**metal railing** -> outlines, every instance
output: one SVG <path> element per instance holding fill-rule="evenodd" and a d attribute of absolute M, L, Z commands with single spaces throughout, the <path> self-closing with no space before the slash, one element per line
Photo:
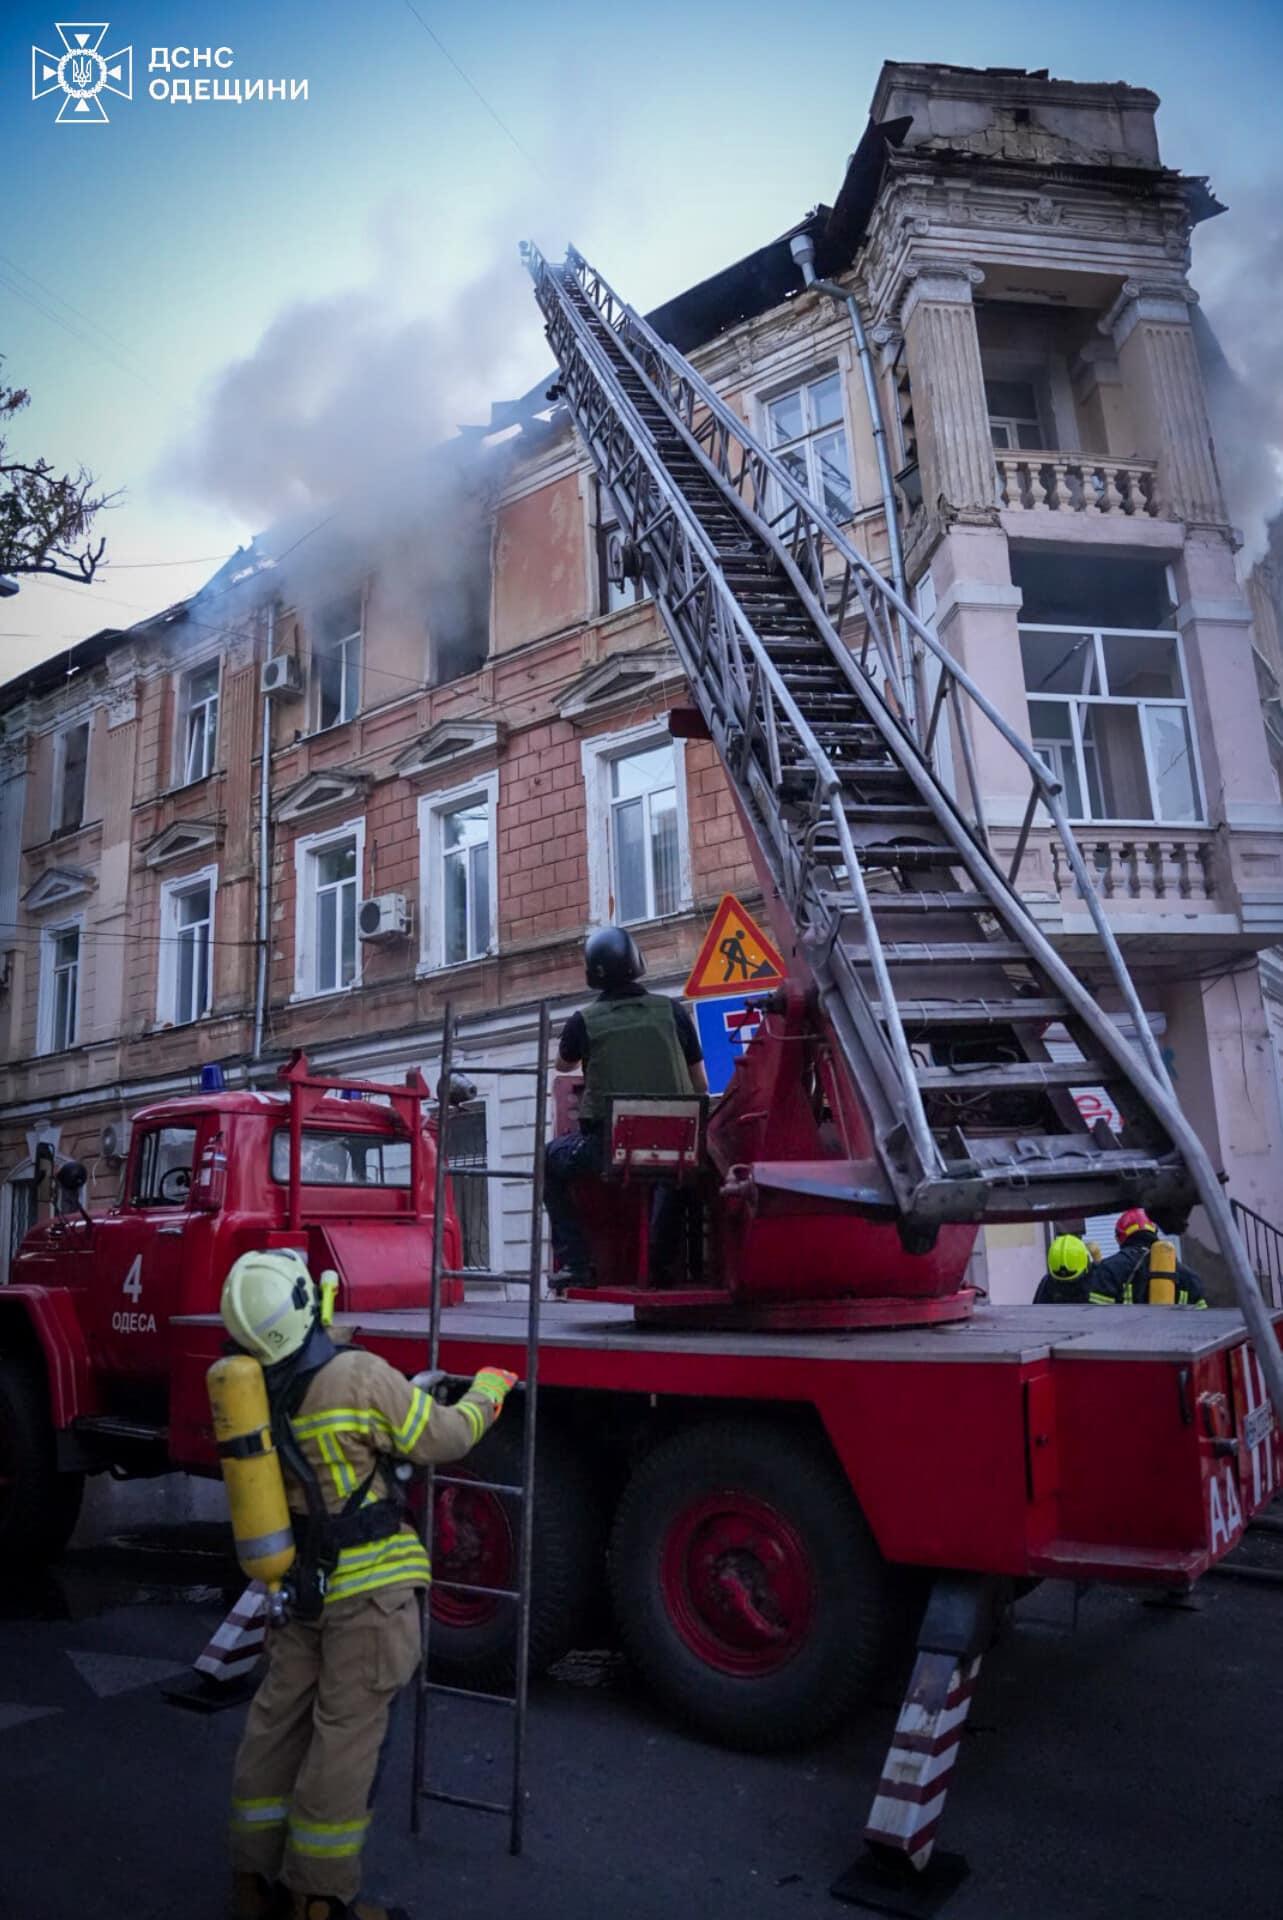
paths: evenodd
<path fill-rule="evenodd" d="M 1229 1204 L 1240 1237 L 1263 1294 L 1272 1308 L 1283 1308 L 1283 1231 L 1261 1215 L 1232 1197 Z"/>

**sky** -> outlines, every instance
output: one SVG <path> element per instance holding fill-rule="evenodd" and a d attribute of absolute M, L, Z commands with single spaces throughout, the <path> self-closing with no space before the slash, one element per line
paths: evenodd
<path fill-rule="evenodd" d="M 106 626 L 127 625 L 191 592 L 286 499 L 297 510 L 394 441 L 486 418 L 487 401 L 523 392 L 549 364 L 516 242 L 530 234 L 550 253 L 570 238 L 643 310 L 762 244 L 837 191 L 884 58 L 1047 68 L 1063 79 L 1131 81 L 1161 94 L 1159 133 L 1166 164 L 1209 177 L 1231 210 L 1196 242 L 1194 284 L 1206 266 L 1210 312 L 1232 357 L 1262 380 L 1283 369 L 1281 306 L 1250 262 L 1283 263 L 1283 139 L 1277 105 L 1283 70 L 1283 9 L 1264 0 L 1140 0 L 1109 10 L 1031 8 L 1014 0 L 924 0 L 895 14 L 852 1 L 656 0 L 644 5 L 438 0 L 242 0 L 121 5 L 100 45 L 105 55 L 133 46 L 133 99 L 102 93 L 108 124 L 58 124 L 59 92 L 32 100 L 32 47 L 62 52 L 52 11 L 7 0 L 0 23 L 0 180 L 7 182 L 0 242 L 0 377 L 33 395 L 10 431 L 10 452 L 88 468 L 120 501 L 99 520 L 109 558 L 91 587 L 31 580 L 0 606 L 0 680 Z M 234 65 L 185 75 L 308 82 L 308 99 L 175 105 L 149 96 L 151 48 L 230 47 Z"/>

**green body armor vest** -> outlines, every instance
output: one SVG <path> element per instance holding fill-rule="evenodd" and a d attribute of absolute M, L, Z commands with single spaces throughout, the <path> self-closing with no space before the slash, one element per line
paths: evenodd
<path fill-rule="evenodd" d="M 580 1123 L 601 1124 L 606 1118 L 606 1102 L 615 1095 L 690 1095 L 693 1090 L 677 1027 L 673 1001 L 663 995 L 648 994 L 597 1000 L 582 1010 L 589 1043 L 585 1074 L 585 1088 L 580 1111 Z"/>

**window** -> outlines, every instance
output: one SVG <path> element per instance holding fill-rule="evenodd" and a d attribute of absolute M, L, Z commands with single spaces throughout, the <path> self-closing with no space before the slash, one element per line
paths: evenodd
<path fill-rule="evenodd" d="M 601 611 L 609 615 L 649 598 L 649 590 L 643 580 L 623 577 L 624 535 L 606 494 L 598 487 L 598 558 Z"/>
<path fill-rule="evenodd" d="M 301 1143 L 300 1176 L 302 1184 L 325 1186 L 408 1187 L 410 1179 L 410 1146 L 408 1140 L 388 1138 L 361 1131 L 316 1130 L 304 1130 Z M 288 1184 L 290 1168 L 289 1131 L 283 1128 L 273 1133 L 271 1153 L 271 1178 L 278 1183 Z"/>
<path fill-rule="evenodd" d="M 204 1017 L 212 1006 L 212 959 L 217 868 L 210 869 L 166 883 L 161 890 L 161 940 L 158 981 L 158 1020 L 181 1025 Z"/>
<path fill-rule="evenodd" d="M 841 373 L 835 371 L 765 402 L 768 445 L 815 503 L 824 507 L 835 520 L 851 518 L 855 506 L 851 475 L 851 464 L 844 422 Z"/>
<path fill-rule="evenodd" d="M 582 748 L 588 800 L 589 910 L 592 923 L 645 921 L 682 911 L 692 903 L 686 817 L 684 745 L 652 725 L 627 734 L 585 741 Z"/>
<path fill-rule="evenodd" d="M 496 824 L 498 776 L 492 773 L 470 788 L 421 797 L 420 806 L 422 961 L 427 969 L 459 964 L 482 957 L 497 949 L 497 911 Z"/>
<path fill-rule="evenodd" d="M 464 1267 L 486 1271 L 491 1268 L 489 1219 L 490 1182 L 478 1172 L 487 1166 L 487 1114 L 484 1102 L 450 1109 L 447 1121 L 447 1145 L 451 1190 L 462 1235 Z"/>
<path fill-rule="evenodd" d="M 148 1131 L 140 1140 L 136 1159 L 132 1203 L 139 1207 L 162 1206 L 185 1206 L 189 1197 L 195 1153 L 196 1128 L 165 1127 Z"/>
<path fill-rule="evenodd" d="M 360 970 L 356 920 L 364 864 L 364 821 L 353 821 L 332 832 L 302 837 L 296 844 L 296 997 L 306 997 L 345 989 L 359 982 Z"/>
<path fill-rule="evenodd" d="M 1078 631 L 1046 627 L 1021 627 L 1021 649 L 1034 749 L 1063 784 L 1067 811 L 1077 821 L 1194 824 L 1203 818 L 1196 751 L 1178 635 L 1168 632 Z"/>
<path fill-rule="evenodd" d="M 70 832 L 81 826 L 84 816 L 89 736 L 89 722 L 82 722 L 65 730 L 55 737 L 54 768 L 54 797 L 52 831 L 54 835 Z"/>
<path fill-rule="evenodd" d="M 220 666 L 216 659 L 193 669 L 182 676 L 179 703 L 179 728 L 180 762 L 177 772 L 178 782 L 185 784 L 205 778 L 213 771 L 216 757 L 219 706 Z"/>
<path fill-rule="evenodd" d="M 81 951 L 81 925 L 78 921 L 43 930 L 38 1010 L 38 1050 L 42 1053 L 61 1051 L 77 1044 L 79 1016 L 79 974 Z"/>
<path fill-rule="evenodd" d="M 1019 380 L 985 379 L 985 391 L 992 443 L 995 449 L 1043 449 L 1047 442 L 1042 428 L 1036 391 L 1033 381 Z"/>
<path fill-rule="evenodd" d="M 10 1199 L 8 1241 L 8 1261 L 10 1265 L 20 1249 L 25 1236 L 36 1223 L 38 1208 L 38 1184 L 33 1178 L 14 1178 L 7 1183 Z"/>
<path fill-rule="evenodd" d="M 356 592 L 322 610 L 319 618 L 312 665 L 315 694 L 315 725 L 319 731 L 350 721 L 359 710 L 362 636 L 361 592 Z"/>

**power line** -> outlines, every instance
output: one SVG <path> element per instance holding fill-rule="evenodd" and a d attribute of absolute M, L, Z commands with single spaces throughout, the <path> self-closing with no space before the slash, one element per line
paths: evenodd
<path fill-rule="evenodd" d="M 0 272 L 0 285 L 25 300 L 43 317 L 59 326 L 81 345 L 87 347 L 128 377 L 149 387 L 153 384 L 141 371 L 129 365 L 74 322 L 68 320 L 9 276 Z"/>
<path fill-rule="evenodd" d="M 539 172 L 538 166 L 516 135 L 448 49 L 411 0 L 404 0 L 405 5 L 455 73 L 471 92 L 482 107 L 533 171 Z"/>
<path fill-rule="evenodd" d="M 12 259 L 0 254 L 0 264 L 17 273 L 39 290 L 86 324 L 90 329 L 99 334 L 113 347 L 129 356 L 130 350 L 126 344 L 96 321 Z"/>

